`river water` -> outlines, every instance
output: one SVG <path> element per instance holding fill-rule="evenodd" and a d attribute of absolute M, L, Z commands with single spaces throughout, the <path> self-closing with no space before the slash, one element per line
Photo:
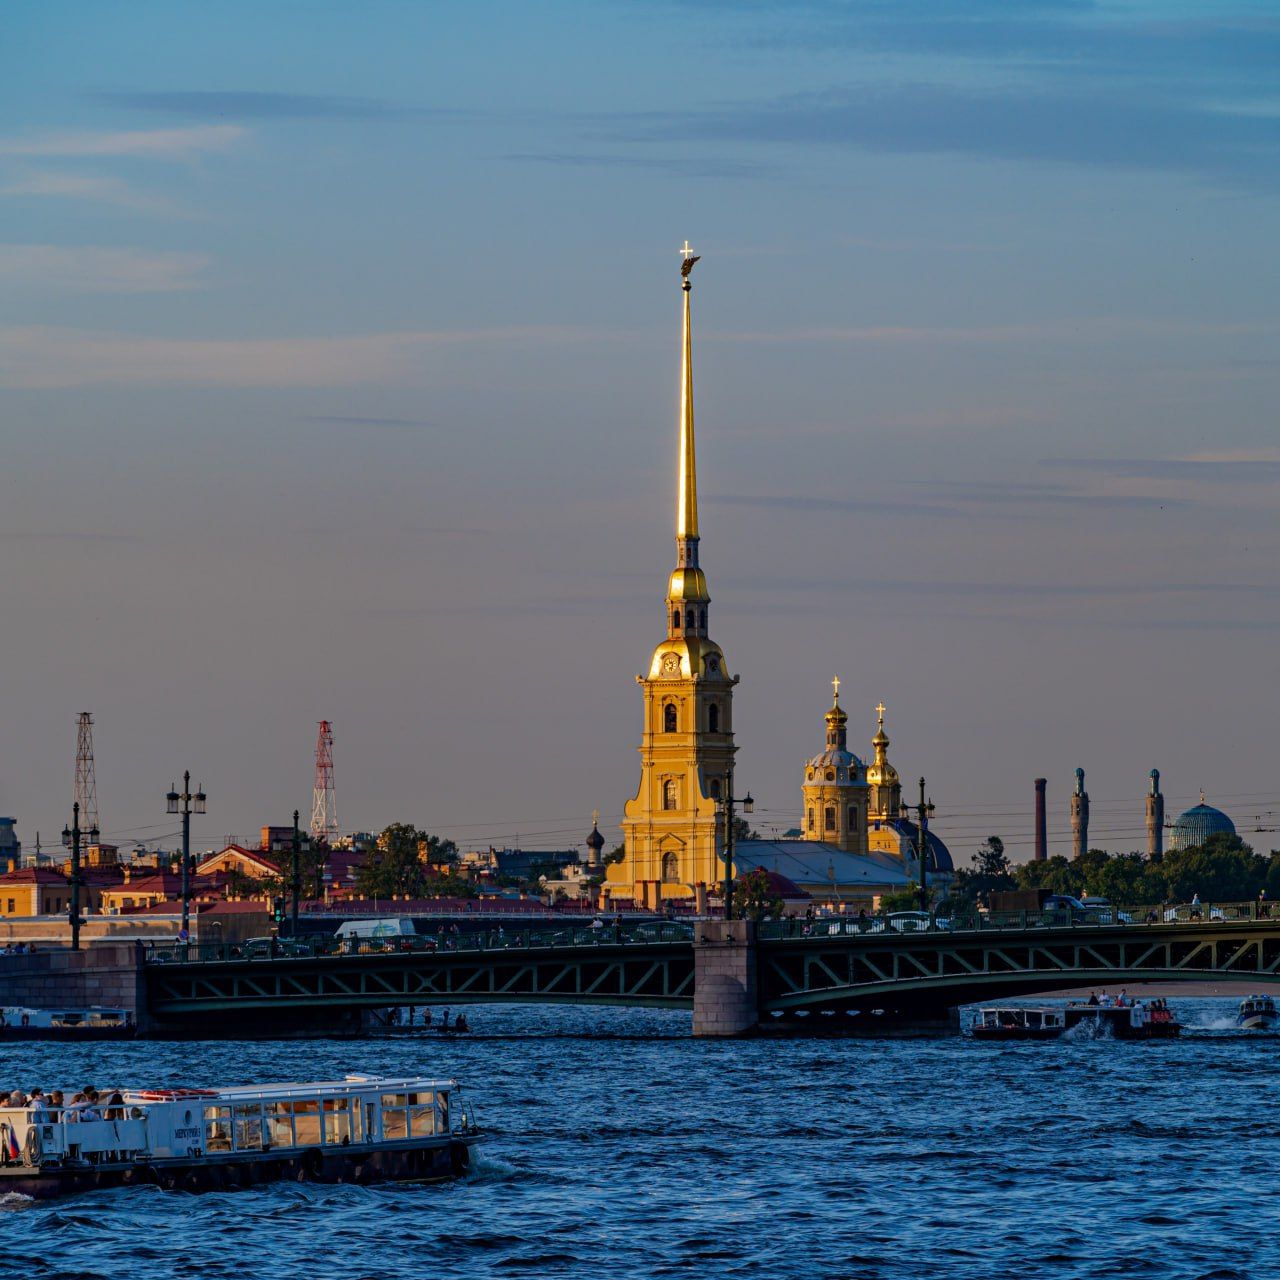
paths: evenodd
<path fill-rule="evenodd" d="M 0 1046 L 0 1084 L 15 1086 L 226 1084 L 338 1077 L 350 1071 L 452 1075 L 463 1081 L 489 1135 L 470 1179 L 444 1186 L 322 1187 L 289 1184 L 203 1197 L 138 1187 L 37 1204 L 10 1196 L 0 1207 L 0 1252 L 14 1276 L 318 1280 L 478 1277 L 898 1277 L 1272 1277 L 1280 1274 L 1280 1130 L 1275 1119 L 1278 1037 L 1234 1032 L 1234 1000 L 1174 1000 L 1188 1030 L 1177 1043 L 979 1044 L 967 1036 L 913 1041 L 833 1040 L 713 1042 L 690 1039 L 688 1015 L 640 1010 L 506 1008 L 469 1010 L 476 1033 L 471 1039 Z"/>

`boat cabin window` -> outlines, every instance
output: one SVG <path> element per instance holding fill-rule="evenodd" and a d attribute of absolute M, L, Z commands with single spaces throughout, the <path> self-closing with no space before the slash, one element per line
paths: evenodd
<path fill-rule="evenodd" d="M 269 1142 L 273 1146 L 291 1146 L 295 1144 L 294 1139 L 292 1103 L 284 1101 L 274 1101 L 266 1104 L 266 1125 Z"/>
<path fill-rule="evenodd" d="M 234 1142 L 237 1150 L 261 1150 L 263 1143 L 263 1121 L 261 1104 L 239 1104 L 234 1107 Z"/>
<path fill-rule="evenodd" d="M 293 1104 L 295 1135 L 297 1144 L 301 1146 L 318 1145 L 322 1142 L 320 1104 L 318 1099 L 296 1100 Z"/>
<path fill-rule="evenodd" d="M 416 1093 L 382 1095 L 382 1137 L 389 1141 L 414 1137 L 432 1136 L 447 1129 L 447 1105 L 430 1090 Z"/>
<path fill-rule="evenodd" d="M 232 1108 L 228 1106 L 205 1106 L 203 1110 L 205 1134 L 205 1151 L 231 1151 L 231 1124 Z"/>
<path fill-rule="evenodd" d="M 324 1119 L 324 1138 L 326 1143 L 344 1144 L 359 1139 L 352 1131 L 352 1111 L 349 1098 L 328 1098 L 323 1101 Z M 358 1103 L 355 1109 L 355 1119 L 358 1127 L 360 1113 Z"/>

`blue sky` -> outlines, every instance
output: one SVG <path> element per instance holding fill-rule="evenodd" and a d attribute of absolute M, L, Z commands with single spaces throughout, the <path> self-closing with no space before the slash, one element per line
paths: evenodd
<path fill-rule="evenodd" d="M 834 672 L 867 739 L 882 697 L 903 775 L 924 775 L 959 854 L 994 830 L 1027 847 L 1032 777 L 1048 775 L 1054 840 L 1064 842 L 1071 770 L 1087 768 L 1099 844 L 1137 846 L 1146 770 L 1159 765 L 1174 809 L 1202 786 L 1245 825 L 1272 826 L 1277 599 L 1276 262 L 1280 24 L 1268 4 L 706 3 L 400 4 L 11 6 L 0 29 L 0 402 L 6 734 L 0 801 L 26 839 L 61 828 L 70 801 L 75 712 L 96 711 L 102 815 L 108 830 L 164 832 L 160 803 L 172 775 L 190 766 L 211 792 L 205 844 L 308 808 L 314 721 L 334 720 L 340 817 L 347 828 L 411 819 L 469 842 L 580 840 L 593 807 L 614 823 L 636 781 L 640 702 L 632 678 L 662 633 L 661 591 L 670 566 L 680 242 L 702 251 L 694 295 L 703 535 L 716 635 L 739 674 L 740 780 L 760 798 L 764 822 L 790 826 Z"/>

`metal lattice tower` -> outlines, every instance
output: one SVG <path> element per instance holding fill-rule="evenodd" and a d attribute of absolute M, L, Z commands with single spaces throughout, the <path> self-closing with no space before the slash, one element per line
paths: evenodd
<path fill-rule="evenodd" d="M 93 738 L 93 720 L 91 712 L 79 713 L 76 761 L 74 801 L 80 805 L 80 821 L 83 829 L 88 830 L 100 828 L 96 783 Z"/>
<path fill-rule="evenodd" d="M 334 777 L 333 748 L 333 734 L 331 722 L 320 721 L 315 751 L 315 779 L 313 793 L 313 804 L 310 832 L 313 839 L 332 846 L 339 834 Z"/>

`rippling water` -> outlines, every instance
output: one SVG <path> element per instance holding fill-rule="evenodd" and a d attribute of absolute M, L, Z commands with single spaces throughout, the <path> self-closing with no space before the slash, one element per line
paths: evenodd
<path fill-rule="evenodd" d="M 1231 1001 L 1175 1001 L 1189 1030 L 1179 1042 L 992 1045 L 961 1037 L 918 1041 L 693 1041 L 686 1014 L 584 1009 L 476 1009 L 471 1017 L 480 1034 L 464 1041 L 356 1041 L 0 1046 L 0 1084 L 15 1085 L 232 1083 L 332 1077 L 351 1071 L 455 1075 L 463 1081 L 490 1135 L 471 1179 L 446 1186 L 358 1188 L 285 1185 L 201 1197 L 144 1188 L 103 1192 L 54 1203 L 0 1202 L 0 1242 L 8 1274 L 32 1277 L 248 1277 L 286 1280 L 503 1276 L 579 1277 L 720 1276 L 877 1278 L 1047 1276 L 1265 1277 L 1279 1275 L 1274 1065 L 1280 1038 L 1235 1033 Z"/>

